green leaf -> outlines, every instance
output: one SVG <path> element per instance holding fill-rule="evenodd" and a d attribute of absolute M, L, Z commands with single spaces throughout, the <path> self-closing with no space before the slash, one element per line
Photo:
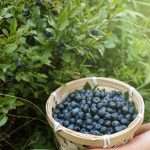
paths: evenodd
<path fill-rule="evenodd" d="M 116 45 L 112 40 L 108 40 L 104 42 L 105 49 L 106 48 L 111 49 L 116 47 Z"/>
<path fill-rule="evenodd" d="M 6 123 L 8 119 L 8 117 L 4 114 L 0 114 L 0 127 L 4 126 Z"/>
<path fill-rule="evenodd" d="M 129 92 L 127 90 L 124 94 L 124 96 L 128 101 L 129 97 Z"/>
<path fill-rule="evenodd" d="M 2 31 L 7 37 L 9 34 L 7 30 L 3 28 Z"/>
<path fill-rule="evenodd" d="M 15 34 L 16 32 L 17 26 L 17 22 L 16 18 L 14 18 L 11 20 L 10 27 L 10 34 Z"/>
<path fill-rule="evenodd" d="M 21 101 L 17 100 L 16 102 L 16 106 L 19 107 L 24 105 L 25 104 Z"/>
<path fill-rule="evenodd" d="M 84 86 L 83 88 L 86 89 L 92 89 L 91 85 L 87 82 Z"/>
<path fill-rule="evenodd" d="M 60 13 L 60 14 L 58 18 L 57 25 L 59 30 L 62 31 L 69 25 L 69 16 L 67 7 L 61 12 Z"/>
<path fill-rule="evenodd" d="M 55 20 L 54 20 L 52 16 L 47 16 L 49 25 L 50 25 L 55 28 L 56 26 Z"/>
<path fill-rule="evenodd" d="M 1 71 L 0 74 L 0 80 L 5 81 L 5 76 Z"/>
<path fill-rule="evenodd" d="M 5 48 L 5 49 L 8 54 L 10 54 L 16 50 L 17 48 L 17 44 L 15 43 L 11 43 L 13 44 L 7 44 Z"/>

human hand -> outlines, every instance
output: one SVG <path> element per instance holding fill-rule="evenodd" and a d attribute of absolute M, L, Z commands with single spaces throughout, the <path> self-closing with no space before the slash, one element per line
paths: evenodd
<path fill-rule="evenodd" d="M 91 147 L 87 149 L 90 150 L 150 150 L 150 123 L 149 123 L 147 124 L 142 125 L 142 126 L 136 133 L 135 137 L 132 141 L 125 145 L 121 146 L 117 148 L 103 149 Z"/>

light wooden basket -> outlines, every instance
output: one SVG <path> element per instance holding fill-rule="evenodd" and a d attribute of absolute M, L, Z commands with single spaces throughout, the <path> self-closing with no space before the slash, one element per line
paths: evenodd
<path fill-rule="evenodd" d="M 84 78 L 67 83 L 56 90 L 51 94 L 47 101 L 46 108 L 47 118 L 50 125 L 53 129 L 55 133 L 57 144 L 59 150 L 84 150 L 88 145 L 93 146 L 106 148 L 109 147 L 115 147 L 123 144 L 126 143 L 133 138 L 135 133 L 139 127 L 140 127 L 143 122 L 144 116 L 144 102 L 142 96 L 138 93 L 136 89 L 129 85 L 123 82 L 114 79 L 101 77 L 87 77 L 89 78 Z M 132 121 L 128 127 L 124 130 L 114 134 L 110 135 L 98 136 L 86 134 L 84 134 L 68 129 L 56 122 L 52 116 L 52 111 L 58 103 L 61 103 L 68 94 L 76 90 L 77 89 L 82 89 L 87 82 L 93 87 L 97 86 L 100 88 L 104 88 L 107 90 L 111 90 L 113 89 L 118 90 L 124 92 L 129 92 L 129 99 L 133 101 L 138 112 L 138 114 L 134 121 Z"/>

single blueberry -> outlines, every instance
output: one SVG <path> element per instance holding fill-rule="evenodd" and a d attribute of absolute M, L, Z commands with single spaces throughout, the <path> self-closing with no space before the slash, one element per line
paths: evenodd
<path fill-rule="evenodd" d="M 107 112 L 104 117 L 107 119 L 111 119 L 111 117 L 112 117 L 110 113 Z"/>
<path fill-rule="evenodd" d="M 114 91 L 110 91 L 112 92 L 108 92 L 108 94 L 107 94 L 110 99 L 114 97 L 115 96 Z"/>
<path fill-rule="evenodd" d="M 101 91 L 98 89 L 97 88 L 94 92 L 94 94 L 96 97 L 100 97 L 101 95 Z"/>
<path fill-rule="evenodd" d="M 104 98 L 102 101 L 104 106 L 108 107 L 108 106 L 110 102 L 109 103 L 108 99 Z"/>
<path fill-rule="evenodd" d="M 95 107 L 91 107 L 90 111 L 91 111 L 92 114 L 96 114 L 97 110 L 97 108 Z"/>
<path fill-rule="evenodd" d="M 116 103 L 112 101 L 109 103 L 110 108 L 111 107 L 112 108 L 116 108 Z"/>
<path fill-rule="evenodd" d="M 92 104 L 92 100 L 91 102 L 92 98 L 91 100 L 88 96 L 87 100 L 87 104 L 90 105 Z"/>
<path fill-rule="evenodd" d="M 81 93 L 81 98 L 84 99 L 86 99 L 86 96 L 82 94 Z"/>
<path fill-rule="evenodd" d="M 89 110 L 89 106 L 90 105 L 86 104 L 82 106 L 82 110 L 85 112 L 88 112 Z"/>
<path fill-rule="evenodd" d="M 48 30 L 50 29 L 45 29 L 44 31 L 44 35 L 48 38 L 52 37 L 53 35 L 51 31 Z"/>
<path fill-rule="evenodd" d="M 137 114 L 135 112 L 132 117 L 132 121 L 133 120 L 137 117 Z"/>
<path fill-rule="evenodd" d="M 35 35 L 29 35 L 27 36 L 26 37 L 26 43 L 31 46 L 34 46 L 38 44 L 38 42 L 35 37 Z M 17 61 L 18 65 L 20 64 L 18 63 Z"/>
<path fill-rule="evenodd" d="M 67 127 L 72 130 L 73 130 L 75 126 L 73 125 L 75 124 L 71 124 Z"/>
<path fill-rule="evenodd" d="M 87 129 L 83 128 L 79 131 L 82 133 L 86 133 L 86 130 Z"/>
<path fill-rule="evenodd" d="M 129 113 L 132 114 L 136 111 L 135 110 L 133 106 L 132 106 L 130 107 L 129 108 Z"/>
<path fill-rule="evenodd" d="M 100 98 L 98 97 L 94 97 L 93 100 L 93 102 L 97 104 L 98 103 L 100 102 Z"/>
<path fill-rule="evenodd" d="M 54 111 L 55 114 L 60 114 L 61 112 L 62 111 L 58 108 L 57 107 Z"/>
<path fill-rule="evenodd" d="M 123 117 L 120 121 L 122 124 L 126 125 L 130 124 L 129 123 L 128 119 L 124 118 Z"/>
<path fill-rule="evenodd" d="M 80 101 L 82 98 L 81 94 L 77 93 L 75 96 L 75 99 L 78 101 Z"/>
<path fill-rule="evenodd" d="M 118 117 L 118 121 L 122 121 L 120 120 L 125 117 L 124 116 L 123 114 L 119 114 Z"/>
<path fill-rule="evenodd" d="M 53 118 L 56 119 L 58 118 L 57 114 L 53 114 Z"/>
<path fill-rule="evenodd" d="M 106 93 L 105 89 L 101 90 L 100 91 L 100 98 L 104 98 L 106 95 L 105 91 Z"/>
<path fill-rule="evenodd" d="M 85 94 L 86 97 L 93 97 L 93 92 L 91 90 L 87 90 Z"/>
<path fill-rule="evenodd" d="M 24 8 L 23 13 L 22 12 L 23 16 L 28 17 L 30 15 L 30 11 L 29 8 Z"/>
<path fill-rule="evenodd" d="M 119 101 L 116 102 L 116 106 L 119 110 L 122 106 L 122 103 Z"/>
<path fill-rule="evenodd" d="M 97 104 L 97 108 L 100 109 L 104 106 L 102 102 L 100 102 Z"/>
<path fill-rule="evenodd" d="M 99 124 L 97 124 L 93 127 L 97 130 L 100 130 L 101 129 L 101 125 Z"/>
<path fill-rule="evenodd" d="M 81 118 L 81 120 L 84 116 L 84 112 L 80 111 L 78 114 L 79 118 Z"/>
<path fill-rule="evenodd" d="M 75 126 L 74 129 L 74 130 L 79 131 L 80 131 L 81 128 L 79 126 Z"/>
<path fill-rule="evenodd" d="M 108 129 L 104 126 L 102 126 L 100 130 L 102 134 L 103 132 L 105 134 L 107 130 Z"/>
<path fill-rule="evenodd" d="M 94 36 L 100 36 L 100 30 L 96 29 L 92 29 L 90 32 L 90 34 L 92 34 Z"/>
<path fill-rule="evenodd" d="M 86 123 L 88 124 L 92 124 L 92 119 L 86 119 Z"/>
<path fill-rule="evenodd" d="M 78 105 L 79 104 L 74 101 L 72 101 L 70 105 L 73 109 L 74 108 L 78 106 Z"/>
<path fill-rule="evenodd" d="M 63 122 L 63 125 L 66 127 L 70 126 L 69 125 L 69 120 L 68 122 L 67 120 Z"/>
<path fill-rule="evenodd" d="M 103 117 L 104 116 L 106 112 L 106 108 L 104 107 L 103 107 L 99 110 L 98 111 L 99 116 Z"/>
<path fill-rule="evenodd" d="M 78 119 L 76 123 L 77 123 L 77 125 L 81 126 L 83 122 L 81 119 Z"/>
<path fill-rule="evenodd" d="M 112 121 L 112 126 L 115 127 L 120 125 L 119 121 Z"/>
<path fill-rule="evenodd" d="M 93 127 L 97 125 L 99 123 L 95 122 L 92 122 Z"/>
<path fill-rule="evenodd" d="M 57 105 L 57 108 L 62 110 L 62 109 L 66 108 L 63 106 L 65 105 L 61 103 Z"/>
<path fill-rule="evenodd" d="M 62 112 L 64 114 L 68 113 L 68 109 L 63 109 Z"/>
<path fill-rule="evenodd" d="M 65 100 L 63 104 L 64 104 L 64 107 L 67 107 L 71 104 L 69 102 Z"/>
<path fill-rule="evenodd" d="M 98 123 L 99 122 L 102 126 L 104 123 L 104 119 L 99 119 Z"/>
<path fill-rule="evenodd" d="M 82 126 L 82 128 L 86 128 L 87 124 L 86 126 L 86 123 L 83 123 Z"/>
<path fill-rule="evenodd" d="M 90 113 L 86 113 L 85 116 L 88 120 L 89 119 L 93 117 L 92 116 Z"/>
<path fill-rule="evenodd" d="M 58 118 L 60 119 L 64 119 L 64 115 L 62 114 L 58 114 Z"/>
<path fill-rule="evenodd" d="M 106 111 L 110 113 L 114 113 L 114 109 L 108 107 Z"/>
<path fill-rule="evenodd" d="M 75 123 L 76 122 L 75 118 L 71 118 L 70 121 L 71 123 Z"/>
<path fill-rule="evenodd" d="M 91 125 L 87 125 L 86 128 L 88 131 L 89 131 L 93 129 L 93 126 Z"/>
<path fill-rule="evenodd" d="M 118 101 L 116 102 L 117 108 L 120 108 L 118 109 L 122 108 L 124 106 L 124 102 Z"/>
<path fill-rule="evenodd" d="M 96 104 L 93 103 L 91 106 L 92 107 L 96 107 Z"/>
<path fill-rule="evenodd" d="M 122 108 L 122 112 L 126 114 L 127 112 L 128 114 L 128 107 L 127 106 L 123 106 Z"/>
<path fill-rule="evenodd" d="M 87 102 L 85 99 L 82 99 L 81 102 L 81 104 L 85 105 Z"/>
<path fill-rule="evenodd" d="M 107 120 L 105 123 L 105 126 L 110 127 L 111 125 L 111 121 Z"/>
<path fill-rule="evenodd" d="M 97 115 L 94 115 L 93 120 L 95 121 L 97 121 L 101 118 Z"/>
<path fill-rule="evenodd" d="M 116 104 L 122 101 L 120 96 L 115 96 L 111 99 L 116 102 Z"/>
<path fill-rule="evenodd" d="M 79 108 L 75 108 L 71 110 L 73 111 L 71 112 L 73 116 L 76 116 L 80 110 Z"/>
<path fill-rule="evenodd" d="M 123 130 L 127 128 L 126 126 L 122 125 L 120 126 L 118 126 L 114 128 L 116 132 L 118 132 Z"/>
<path fill-rule="evenodd" d="M 131 116 L 132 115 L 128 114 L 124 116 L 126 117 L 125 118 L 129 120 L 131 120 Z"/>
<path fill-rule="evenodd" d="M 96 130 L 91 130 L 91 132 L 90 133 L 94 135 L 99 135 L 100 132 Z"/>
<path fill-rule="evenodd" d="M 71 115 L 70 113 L 65 113 L 64 116 L 65 119 L 68 120 L 70 119 Z"/>
<path fill-rule="evenodd" d="M 114 133 L 114 129 L 111 127 L 110 126 L 107 130 L 107 134 L 111 134 Z"/>
<path fill-rule="evenodd" d="M 118 117 L 118 113 L 116 112 L 111 114 L 112 119 L 116 120 Z"/>

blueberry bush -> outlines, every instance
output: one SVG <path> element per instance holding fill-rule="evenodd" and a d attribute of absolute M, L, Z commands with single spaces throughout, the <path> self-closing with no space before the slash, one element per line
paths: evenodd
<path fill-rule="evenodd" d="M 150 50 L 150 42 L 149 38 L 150 34 L 150 20 L 148 14 L 149 3 L 147 2 L 124 0 L 69 0 L 27 0 L 1 0 L 0 3 L 0 134 L 0 149 L 13 149 L 17 150 L 32 149 L 55 149 L 53 139 L 53 135 L 45 117 L 45 103 L 50 93 L 55 89 L 68 81 L 88 76 L 101 76 L 117 78 L 131 84 L 139 90 L 143 96 L 146 104 L 146 108 L 145 121 L 150 121 L 149 109 L 150 103 L 149 99 L 150 95 L 150 58 L 149 54 Z"/>

